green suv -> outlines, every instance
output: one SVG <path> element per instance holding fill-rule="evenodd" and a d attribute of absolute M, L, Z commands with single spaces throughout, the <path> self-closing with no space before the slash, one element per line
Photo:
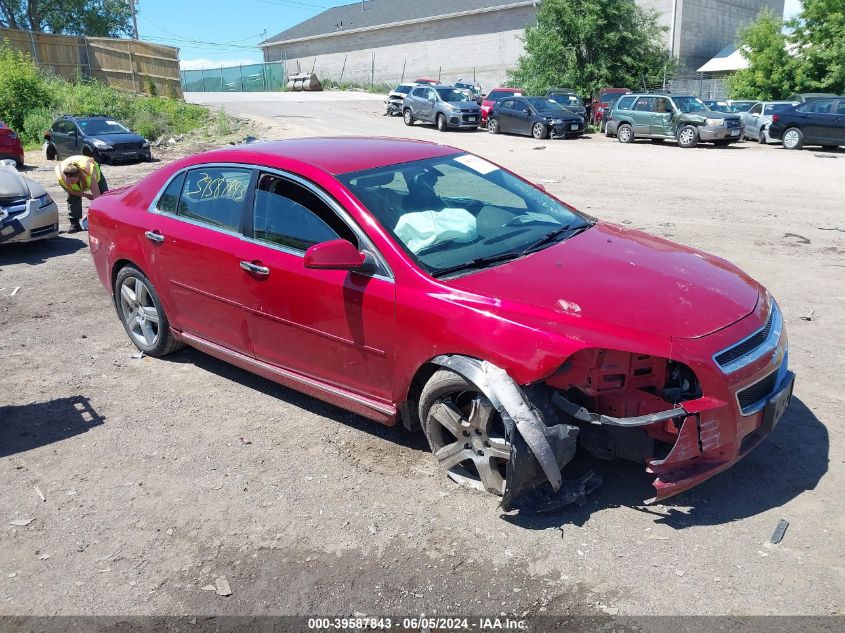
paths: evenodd
<path fill-rule="evenodd" d="M 694 147 L 699 141 L 712 142 L 717 145 L 726 145 L 737 142 L 742 138 L 741 119 L 737 114 L 711 111 L 701 100 L 694 96 L 656 93 L 626 95 L 618 99 L 607 120 L 606 136 L 616 136 L 621 143 L 630 143 L 639 138 L 646 138 L 658 141 L 673 139 L 682 147 Z"/>

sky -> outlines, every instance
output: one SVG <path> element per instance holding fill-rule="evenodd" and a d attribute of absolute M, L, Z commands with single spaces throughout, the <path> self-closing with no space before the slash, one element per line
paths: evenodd
<path fill-rule="evenodd" d="M 258 43 L 331 7 L 352 4 L 349 0 L 338 2 L 325 0 L 137 0 L 139 38 L 180 48 L 180 61 L 183 69 L 209 68 L 259 62 L 263 59 Z M 800 0 L 785 0 L 784 15 L 789 18 L 800 10 Z"/>

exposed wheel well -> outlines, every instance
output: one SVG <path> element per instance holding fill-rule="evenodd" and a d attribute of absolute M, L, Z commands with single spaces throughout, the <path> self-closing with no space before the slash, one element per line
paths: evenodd
<path fill-rule="evenodd" d="M 421 422 L 419 418 L 418 409 L 419 398 L 423 388 L 434 373 L 443 367 L 431 362 L 426 362 L 417 370 L 411 382 L 405 402 L 402 403 L 399 408 L 403 426 L 410 431 L 417 431 L 421 430 Z"/>
<path fill-rule="evenodd" d="M 127 265 L 131 265 L 143 273 L 146 274 L 139 266 L 130 260 L 126 259 L 120 259 L 115 262 L 112 268 L 110 279 L 112 291 L 114 290 L 114 285 L 118 274 L 121 269 Z"/>

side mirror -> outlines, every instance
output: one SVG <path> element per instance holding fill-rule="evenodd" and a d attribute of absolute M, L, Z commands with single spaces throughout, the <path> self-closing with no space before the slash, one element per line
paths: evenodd
<path fill-rule="evenodd" d="M 320 269 L 349 270 L 361 269 L 368 260 L 368 256 L 349 241 L 342 239 L 338 239 L 312 245 L 306 252 L 304 258 L 304 264 L 305 268 Z"/>

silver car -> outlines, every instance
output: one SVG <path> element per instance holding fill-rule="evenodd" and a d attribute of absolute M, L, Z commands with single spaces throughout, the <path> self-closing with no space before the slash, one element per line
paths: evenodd
<path fill-rule="evenodd" d="M 57 205 L 41 185 L 20 175 L 14 167 L 0 162 L 0 244 L 31 241 L 56 237 L 59 232 L 59 221 Z"/>
<path fill-rule="evenodd" d="M 796 101 L 765 101 L 756 103 L 746 112 L 742 113 L 743 135 L 746 140 L 756 140 L 760 143 L 765 144 L 778 141 L 769 138 L 768 129 L 772 122 L 772 115 L 776 113 L 790 108 L 799 103 Z"/>

